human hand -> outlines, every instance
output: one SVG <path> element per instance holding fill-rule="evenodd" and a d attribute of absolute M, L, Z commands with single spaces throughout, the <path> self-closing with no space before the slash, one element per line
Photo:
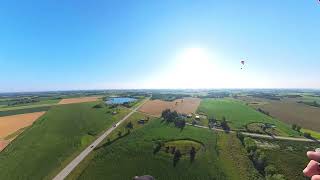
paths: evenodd
<path fill-rule="evenodd" d="M 304 175 L 312 178 L 310 179 L 312 180 L 320 180 L 320 163 L 319 165 L 320 159 L 320 152 L 308 151 L 307 154 L 308 158 L 311 159 L 311 160 L 307 166 L 303 171 Z"/>

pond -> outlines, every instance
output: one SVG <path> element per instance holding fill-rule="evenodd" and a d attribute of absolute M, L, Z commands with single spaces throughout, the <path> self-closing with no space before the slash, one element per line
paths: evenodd
<path fill-rule="evenodd" d="M 117 97 L 115 98 L 110 98 L 105 102 L 108 104 L 121 104 L 129 102 L 128 103 L 135 101 L 137 100 L 135 98 L 123 97 Z"/>

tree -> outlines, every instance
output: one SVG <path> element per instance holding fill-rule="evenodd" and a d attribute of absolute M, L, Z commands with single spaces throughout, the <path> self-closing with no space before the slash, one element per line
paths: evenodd
<path fill-rule="evenodd" d="M 174 154 L 176 150 L 176 147 L 174 145 L 171 150 L 171 154 Z"/>
<path fill-rule="evenodd" d="M 295 130 L 297 129 L 297 125 L 296 124 L 292 124 L 292 129 Z"/>
<path fill-rule="evenodd" d="M 161 117 L 165 119 L 165 120 L 168 119 L 169 115 L 171 112 L 171 110 L 169 109 L 164 109 L 166 110 L 162 111 Z"/>
<path fill-rule="evenodd" d="M 257 146 L 255 142 L 252 138 L 248 137 L 245 137 L 244 140 L 244 145 L 247 151 L 248 152 L 254 151 L 253 152 L 257 150 Z"/>
<path fill-rule="evenodd" d="M 133 129 L 133 125 L 131 121 L 127 123 L 126 128 L 129 129 Z"/>
<path fill-rule="evenodd" d="M 299 133 L 301 129 L 301 126 L 298 126 L 298 124 L 296 129 Z"/>
<path fill-rule="evenodd" d="M 119 138 L 120 137 L 122 136 L 122 132 L 120 131 L 119 130 L 117 134 Z"/>
<path fill-rule="evenodd" d="M 190 151 L 190 161 L 193 162 L 195 158 L 196 152 L 195 148 L 193 146 Z"/>
<path fill-rule="evenodd" d="M 266 176 L 271 176 L 275 174 L 276 173 L 276 169 L 273 165 L 269 165 L 265 168 L 264 172 L 265 171 Z"/>
<path fill-rule="evenodd" d="M 181 157 L 181 153 L 180 150 L 176 150 L 174 154 L 173 160 L 173 164 L 175 167 L 178 161 L 179 161 Z"/>
<path fill-rule="evenodd" d="M 229 127 L 227 122 L 224 116 L 223 119 L 221 123 L 221 128 L 222 126 L 223 130 L 228 131 L 230 130 L 230 127 Z"/>
<path fill-rule="evenodd" d="M 311 134 L 307 132 L 304 132 L 303 136 L 304 134 L 304 137 L 308 138 L 312 138 Z"/>
<path fill-rule="evenodd" d="M 184 119 L 182 118 L 176 118 L 174 121 L 175 126 L 182 129 L 185 127 L 186 123 Z"/>

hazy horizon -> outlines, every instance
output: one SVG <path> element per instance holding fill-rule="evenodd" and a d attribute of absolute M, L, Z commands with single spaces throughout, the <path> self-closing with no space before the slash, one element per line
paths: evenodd
<path fill-rule="evenodd" d="M 0 92 L 21 92 L 114 89 L 301 89 L 320 89 L 320 51 L 318 50 L 320 22 L 320 4 L 317 0 L 305 1 L 292 0 L 276 1 L 226 1 L 222 2 L 214 1 L 124 1 L 97 1 L 93 2 L 79 1 L 34 1 L 16 3 L 11 1 L 3 2 L 0 8 L 0 67 Z M 245 61 L 243 66 L 240 61 Z"/>

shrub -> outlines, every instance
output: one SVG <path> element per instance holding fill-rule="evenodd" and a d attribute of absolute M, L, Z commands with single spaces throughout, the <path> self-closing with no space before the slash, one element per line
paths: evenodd
<path fill-rule="evenodd" d="M 269 165 L 265 168 L 264 172 L 265 171 L 266 176 L 271 176 L 275 174 L 276 173 L 276 169 L 273 165 Z"/>
<path fill-rule="evenodd" d="M 245 137 L 244 140 L 244 145 L 247 151 L 247 152 L 256 151 L 257 147 L 256 143 L 255 142 L 252 138 L 248 137 Z"/>

